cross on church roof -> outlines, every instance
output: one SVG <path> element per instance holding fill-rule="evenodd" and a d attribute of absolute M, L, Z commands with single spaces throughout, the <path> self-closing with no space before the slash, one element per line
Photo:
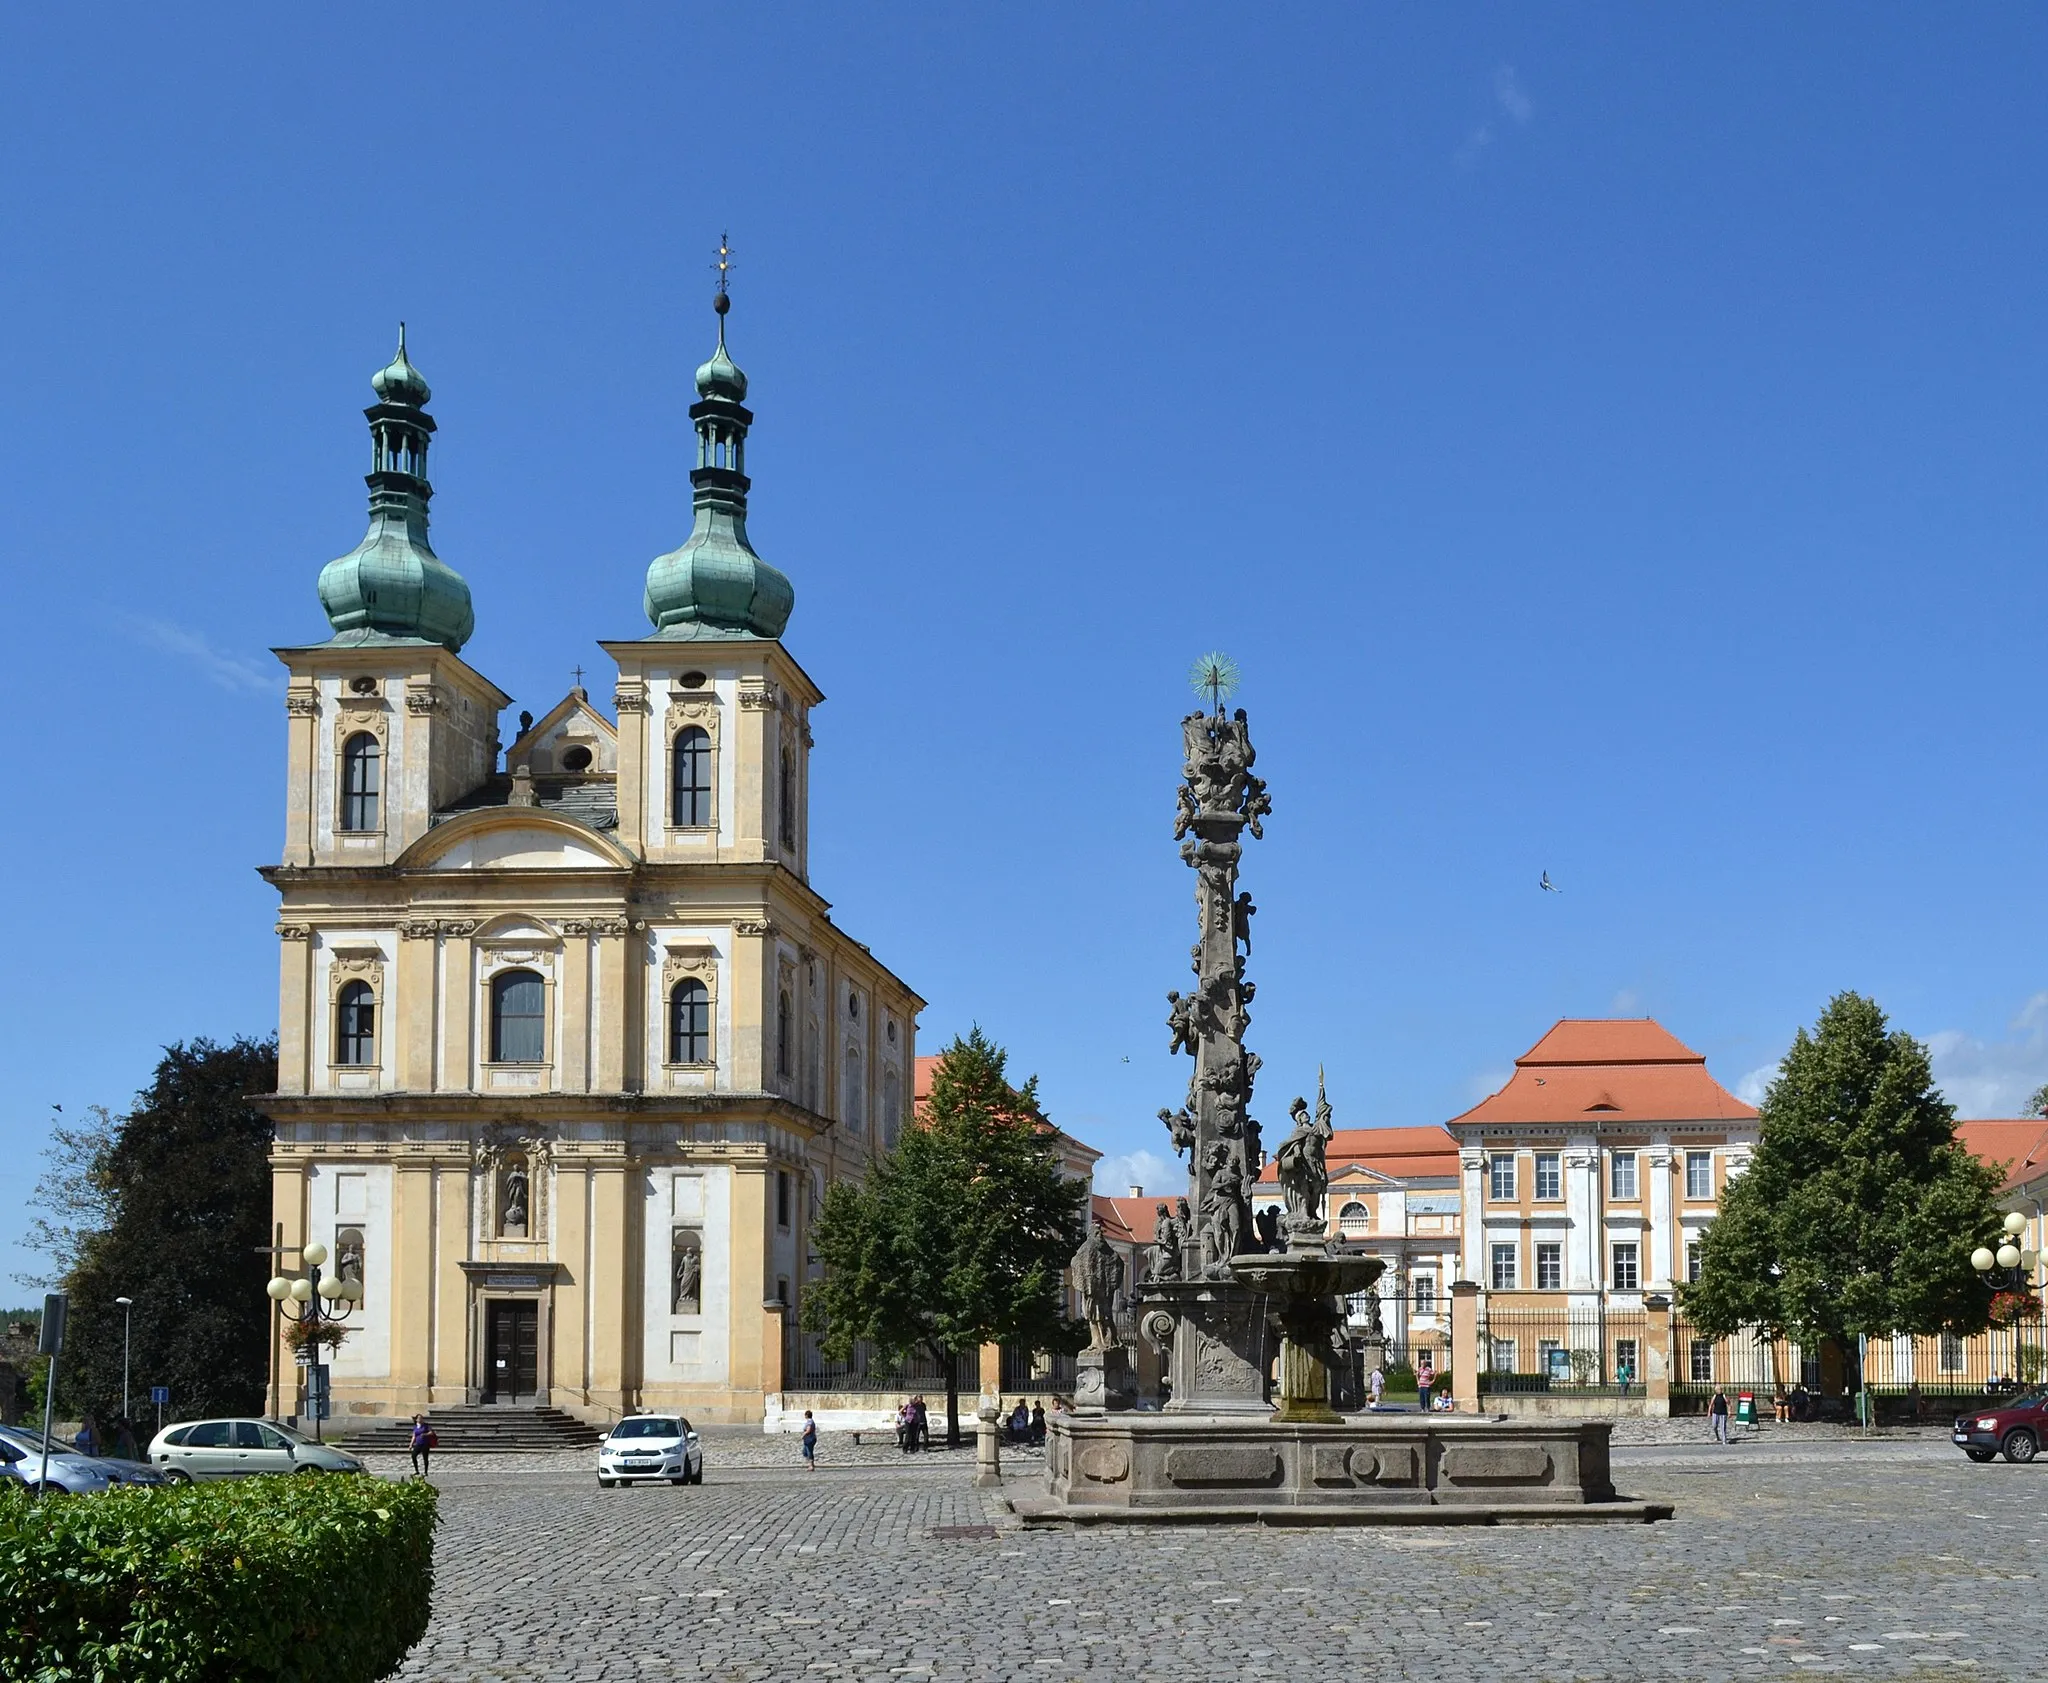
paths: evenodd
<path fill-rule="evenodd" d="M 580 691 L 583 687 L 584 669 L 578 664 L 572 670 L 575 688 Z"/>

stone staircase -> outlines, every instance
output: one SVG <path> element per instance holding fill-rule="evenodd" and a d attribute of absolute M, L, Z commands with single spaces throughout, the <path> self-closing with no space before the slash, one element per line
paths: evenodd
<path fill-rule="evenodd" d="M 603 1433 L 560 1410 L 548 1407 L 479 1406 L 446 1409 L 430 1413 L 429 1420 L 438 1440 L 436 1454 L 475 1454 L 529 1452 L 596 1446 Z M 409 1417 L 354 1423 L 347 1420 L 328 1421 L 326 1434 L 330 1441 L 340 1440 L 352 1451 L 408 1451 L 412 1427 Z"/>

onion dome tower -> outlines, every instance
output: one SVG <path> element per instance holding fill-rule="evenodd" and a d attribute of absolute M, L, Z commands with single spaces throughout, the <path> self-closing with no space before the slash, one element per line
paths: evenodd
<path fill-rule="evenodd" d="M 425 380 L 407 358 L 403 322 L 395 358 L 370 381 L 379 401 L 365 410 L 373 440 L 373 468 L 365 478 L 370 490 L 370 528 L 358 548 L 324 566 L 318 581 L 319 596 L 334 631 L 332 643 L 426 642 L 459 652 L 475 626 L 470 592 L 465 580 L 435 555 L 428 540 L 428 506 L 433 490 L 427 478 L 428 444 L 437 423 L 423 411 L 432 394 Z"/>
<path fill-rule="evenodd" d="M 643 605 L 659 639 L 779 638 L 793 609 L 794 593 L 788 577 L 754 553 L 746 529 L 748 478 L 744 471 L 745 443 L 753 415 L 744 405 L 748 379 L 728 356 L 723 332 L 730 303 L 726 282 L 729 251 L 722 241 L 714 309 L 719 319 L 718 340 L 712 357 L 696 371 L 698 401 L 689 411 L 697 434 L 697 464 L 691 473 L 695 524 L 680 548 L 656 558 L 648 568 Z"/>

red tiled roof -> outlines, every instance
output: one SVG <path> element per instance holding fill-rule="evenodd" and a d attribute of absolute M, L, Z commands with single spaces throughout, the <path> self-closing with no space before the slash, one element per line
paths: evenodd
<path fill-rule="evenodd" d="M 1458 1173 L 1458 1148 L 1456 1140 L 1441 1126 L 1336 1129 L 1324 1155 L 1330 1172 L 1334 1177 L 1349 1165 L 1358 1164 L 1395 1179 L 1415 1177 L 1455 1177 Z M 1270 1158 L 1259 1178 L 1260 1185 L 1276 1184 L 1276 1170 Z"/>
<path fill-rule="evenodd" d="M 1161 1203 L 1172 1204 L 1172 1197 L 1114 1197 L 1096 1194 L 1092 1199 L 1095 1216 L 1102 1220 L 1106 1235 L 1114 1240 L 1149 1245 L 1154 1241 L 1156 1230 L 1156 1206 Z"/>
<path fill-rule="evenodd" d="M 2048 1171 L 2048 1119 L 2032 1118 L 1958 1120 L 1954 1125 L 1957 1138 L 1979 1159 L 2007 1174 L 2006 1187 L 2017 1185 Z"/>
<path fill-rule="evenodd" d="M 1684 1045 L 1652 1019 L 1564 1019 L 1519 1059 L 1505 1087 L 1451 1121 L 1456 1125 L 1609 1120 L 1618 1122 L 1754 1120 L 1758 1113 L 1721 1086 L 1706 1070 L 1704 1057 Z"/>

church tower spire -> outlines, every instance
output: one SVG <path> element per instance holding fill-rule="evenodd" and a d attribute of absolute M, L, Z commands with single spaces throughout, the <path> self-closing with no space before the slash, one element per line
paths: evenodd
<path fill-rule="evenodd" d="M 400 641 L 438 643 L 457 653 L 473 631 L 474 615 L 467 583 L 435 555 L 428 540 L 428 506 L 433 491 L 427 476 L 428 446 L 437 423 L 424 409 L 432 394 L 426 381 L 408 359 L 402 322 L 396 355 L 371 381 L 377 402 L 365 410 L 373 441 L 372 471 L 368 474 L 370 527 L 357 549 L 327 565 L 319 576 L 318 591 L 338 644 Z"/>
<path fill-rule="evenodd" d="M 726 351 L 725 323 L 730 307 L 728 284 L 731 250 L 722 237 L 713 307 L 719 321 L 714 354 L 695 373 L 699 400 L 689 411 L 697 436 L 697 464 L 692 471 L 694 518 L 691 534 L 679 548 L 656 558 L 648 569 L 643 605 L 659 639 L 682 640 L 728 637 L 779 638 L 793 607 L 794 593 L 786 576 L 754 553 L 746 529 L 748 478 L 745 472 L 745 444 L 753 416 L 744 404 L 748 381 Z"/>

